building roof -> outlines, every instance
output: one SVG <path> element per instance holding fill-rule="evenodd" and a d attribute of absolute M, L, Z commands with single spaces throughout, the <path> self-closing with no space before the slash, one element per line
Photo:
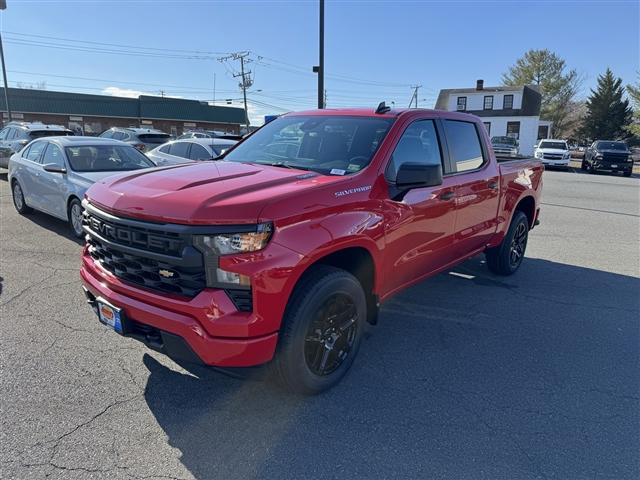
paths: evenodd
<path fill-rule="evenodd" d="M 444 89 L 440 90 L 435 107 L 438 110 L 447 110 L 448 105 L 448 101 L 451 95 L 468 94 L 485 94 L 508 92 L 522 92 L 523 96 L 522 101 L 522 107 L 518 109 L 471 110 L 464 111 L 481 117 L 512 116 L 539 116 L 541 107 L 541 96 L 538 86 L 534 85 L 525 85 L 523 86 L 508 86 L 484 87 L 479 90 L 476 88 L 466 88 Z"/>
<path fill-rule="evenodd" d="M 117 117 L 185 121 L 199 121 L 217 123 L 223 123 L 242 124 L 246 122 L 244 109 L 235 107 L 212 106 L 205 102 L 194 100 L 147 96 L 141 96 L 137 98 L 129 98 L 44 90 L 9 88 L 8 92 L 12 111 L 28 113 L 42 113 L 67 115 Z M 6 104 L 4 94 L 4 88 L 0 88 L 0 110 L 6 111 Z"/>

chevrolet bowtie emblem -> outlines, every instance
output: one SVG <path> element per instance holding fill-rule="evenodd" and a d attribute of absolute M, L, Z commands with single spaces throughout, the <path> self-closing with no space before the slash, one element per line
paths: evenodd
<path fill-rule="evenodd" d="M 158 272 L 162 277 L 169 278 L 170 278 L 174 276 L 175 275 L 173 271 L 162 269 Z"/>

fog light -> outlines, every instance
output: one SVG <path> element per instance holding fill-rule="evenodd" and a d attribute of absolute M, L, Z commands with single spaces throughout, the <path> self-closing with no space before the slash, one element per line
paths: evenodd
<path fill-rule="evenodd" d="M 250 286 L 250 277 L 232 272 L 230 272 L 217 268 L 216 271 L 216 278 L 219 283 L 234 284 L 244 286 Z"/>

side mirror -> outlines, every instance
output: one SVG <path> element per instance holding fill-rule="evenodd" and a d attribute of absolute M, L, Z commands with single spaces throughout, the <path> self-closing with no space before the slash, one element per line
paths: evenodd
<path fill-rule="evenodd" d="M 398 190 L 405 191 L 410 189 L 442 185 L 443 181 L 442 165 L 438 164 L 404 163 L 398 169 L 395 185 Z"/>
<path fill-rule="evenodd" d="M 47 164 L 43 166 L 43 170 L 51 173 L 55 173 L 66 174 L 68 170 L 64 167 L 57 164 Z"/>

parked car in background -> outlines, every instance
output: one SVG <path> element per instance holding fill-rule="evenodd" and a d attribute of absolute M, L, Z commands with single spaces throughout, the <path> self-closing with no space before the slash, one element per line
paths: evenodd
<path fill-rule="evenodd" d="M 148 152 L 147 157 L 153 161 L 156 165 L 161 166 L 185 163 L 196 161 L 211 160 L 219 156 L 231 147 L 237 143 L 236 141 L 216 138 L 191 138 L 189 139 L 171 141 Z"/>
<path fill-rule="evenodd" d="M 507 136 L 495 136 L 491 138 L 491 142 L 494 152 L 498 156 L 517 156 L 519 153 L 519 147 L 517 139 Z"/>
<path fill-rule="evenodd" d="M 100 138 L 110 138 L 128 143 L 144 153 L 158 146 L 167 142 L 171 139 L 170 135 L 160 130 L 148 128 L 125 128 L 113 127 L 100 134 Z"/>
<path fill-rule="evenodd" d="M 633 168 L 633 160 L 632 155 L 625 142 L 617 141 L 597 140 L 586 151 L 585 156 L 582 162 L 581 168 L 591 173 L 595 173 L 598 171 L 603 171 L 613 173 L 622 172 L 624 176 L 631 176 Z"/>
<path fill-rule="evenodd" d="M 35 209 L 69 222 L 73 234 L 79 238 L 83 236 L 81 202 L 88 187 L 95 182 L 118 172 L 154 167 L 153 163 L 134 147 L 116 140 L 93 137 L 68 137 L 43 138 L 36 140 L 10 158 L 8 178 L 11 186 L 14 204 L 17 211 L 24 215 Z"/>
<path fill-rule="evenodd" d="M 368 323 L 375 324 L 380 303 L 419 281 L 485 251 L 488 268 L 501 275 L 512 275 L 523 262 L 529 231 L 538 223 L 543 166 L 533 159 L 498 161 L 489 148 L 489 138 L 480 118 L 464 113 L 417 109 L 389 110 L 383 103 L 376 109 L 317 110 L 283 115 L 263 126 L 216 162 L 201 162 L 125 175 L 93 184 L 85 196 L 87 243 L 83 251 L 81 273 L 85 295 L 100 321 L 123 336 L 128 336 L 174 358 L 221 367 L 248 367 L 267 363 L 281 383 L 293 391 L 314 394 L 332 387 L 347 373 L 358 351 Z M 273 153 L 272 144 L 282 144 L 283 132 L 299 131 L 299 148 Z M 450 302 L 461 292 L 451 291 Z"/>
<path fill-rule="evenodd" d="M 534 157 L 542 161 L 545 166 L 568 168 L 571 156 L 567 142 L 565 140 L 553 139 L 541 139 L 534 147 Z"/>
<path fill-rule="evenodd" d="M 73 131 L 61 125 L 50 125 L 37 122 L 9 122 L 0 132 L 0 167 L 4 168 L 8 168 L 9 159 L 12 155 L 20 150 L 32 140 L 38 138 L 50 136 L 65 136 L 74 135 Z"/>
<path fill-rule="evenodd" d="M 213 130 L 192 130 L 184 133 L 177 138 L 178 140 L 196 138 L 214 138 L 235 140 L 238 141 L 244 137 L 242 135 L 230 134 L 225 132 Z"/>
<path fill-rule="evenodd" d="M 570 149 L 570 153 L 572 159 L 573 158 L 583 159 L 586 151 L 587 147 L 583 145 L 576 145 L 575 147 Z"/>

